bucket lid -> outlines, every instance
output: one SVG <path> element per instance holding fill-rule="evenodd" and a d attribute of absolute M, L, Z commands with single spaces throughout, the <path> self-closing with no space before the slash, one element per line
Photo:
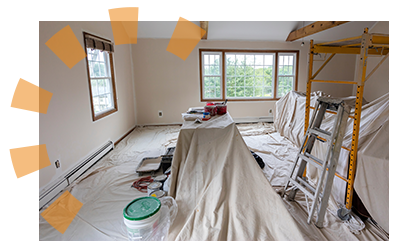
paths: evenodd
<path fill-rule="evenodd" d="M 155 197 L 142 197 L 134 200 L 125 207 L 123 212 L 124 218 L 128 219 L 129 220 L 136 221 L 143 220 L 150 217 L 154 215 L 160 210 L 161 206 L 161 202 Z"/>
<path fill-rule="evenodd" d="M 167 175 L 162 174 L 162 175 L 157 176 L 153 179 L 156 181 L 165 181 L 167 179 Z"/>
<path fill-rule="evenodd" d="M 156 181 L 154 182 L 153 182 L 146 187 L 149 189 L 156 189 L 161 188 L 162 184 L 161 182 Z"/>
<path fill-rule="evenodd" d="M 161 198 L 165 196 L 166 194 L 166 192 L 162 190 L 156 190 L 158 191 L 153 191 L 150 195 L 150 197 L 154 197 Z"/>

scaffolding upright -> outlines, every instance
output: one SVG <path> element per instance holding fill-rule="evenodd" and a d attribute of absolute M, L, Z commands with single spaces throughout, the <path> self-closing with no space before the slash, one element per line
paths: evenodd
<path fill-rule="evenodd" d="M 346 220 L 352 208 L 353 192 L 353 188 L 356 171 L 357 155 L 360 123 L 364 84 L 369 78 L 389 56 L 389 34 L 380 34 L 368 33 L 368 28 L 364 28 L 364 33 L 360 36 L 329 42 L 314 44 L 312 39 L 310 42 L 308 78 L 306 92 L 305 124 L 304 131 L 305 134 L 309 125 L 310 113 L 310 108 L 313 109 L 315 108 L 310 106 L 311 88 L 312 82 L 332 83 L 343 84 L 353 84 L 357 85 L 357 90 L 354 116 L 348 116 L 354 120 L 353 125 L 353 130 L 351 148 L 342 147 L 350 152 L 350 161 L 348 171 L 348 177 L 346 178 L 336 173 L 335 175 L 341 179 L 347 182 L 346 201 L 346 207 L 338 210 L 338 215 L 341 219 Z M 359 55 L 357 64 L 356 81 L 319 80 L 315 79 L 319 73 L 329 62 L 337 54 L 350 54 Z M 320 53 L 327 54 L 331 54 L 329 58 L 325 61 L 317 71 L 313 75 L 313 56 Z M 382 60 L 376 66 L 366 77 L 367 63 L 368 55 L 383 56 Z"/>

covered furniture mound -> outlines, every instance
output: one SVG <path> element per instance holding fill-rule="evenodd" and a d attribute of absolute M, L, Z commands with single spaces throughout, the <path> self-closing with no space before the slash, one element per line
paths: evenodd
<path fill-rule="evenodd" d="M 180 132 L 172 164 L 170 189 L 169 194 L 175 198 L 179 208 L 176 219 L 170 229 L 169 240 L 303 240 L 302 234 L 294 220 L 285 207 L 280 197 L 271 186 L 243 140 L 234 122 L 228 113 L 221 116 L 215 116 L 210 120 L 201 124 L 185 121 Z"/>
<path fill-rule="evenodd" d="M 355 177 L 354 189 L 367 210 L 374 220 L 389 234 L 389 93 L 369 103 L 362 106 L 358 151 L 357 169 Z M 280 99 L 276 104 L 274 126 L 278 132 L 299 147 L 304 137 L 305 104 L 306 100 L 305 94 L 293 91 Z M 345 203 L 346 191 L 346 182 L 339 178 L 335 178 L 331 196 L 335 202 L 337 207 Z M 342 148 L 338 162 L 337 173 L 346 178 L 348 173 L 349 151 Z M 349 118 L 347 122 L 347 127 L 345 136 L 343 140 L 343 146 L 347 148 L 351 147 L 353 121 Z M 326 144 L 321 142 L 316 142 L 312 154 L 322 159 Z M 321 127 L 324 130 L 331 131 L 333 124 L 333 114 L 326 114 L 324 121 Z M 315 182 L 317 181 L 317 173 L 315 168 L 307 168 L 307 177 Z M 314 93 L 311 97 L 311 106 L 314 106 L 318 96 L 325 95 L 322 93 Z M 342 98 L 350 105 L 354 107 L 355 97 Z M 354 109 L 353 107 L 350 116 L 354 115 Z M 313 111 L 311 110 L 310 118 Z"/>

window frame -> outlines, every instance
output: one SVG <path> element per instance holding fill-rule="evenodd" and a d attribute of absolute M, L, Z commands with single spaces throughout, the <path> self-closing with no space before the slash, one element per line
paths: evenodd
<path fill-rule="evenodd" d="M 101 112 L 100 111 L 97 115 L 95 112 L 94 105 L 94 101 L 92 89 L 92 79 L 90 75 L 90 71 L 88 55 L 86 57 L 86 65 L 87 73 L 89 88 L 90 99 L 92 118 L 93 122 L 108 116 L 118 111 L 117 95 L 116 91 L 115 76 L 114 65 L 114 61 L 113 52 L 103 51 L 101 52 L 106 52 L 107 55 L 108 53 L 108 62 L 104 63 L 109 65 L 110 79 L 110 86 L 112 89 L 112 102 L 114 105 L 114 107 L 105 111 Z M 113 42 L 109 40 L 92 34 L 91 33 L 83 32 L 84 42 L 85 48 L 85 52 L 87 55 L 87 49 L 91 49 L 86 47 L 86 42 L 85 35 L 89 35 L 108 42 L 111 43 Z"/>
<path fill-rule="evenodd" d="M 295 56 L 294 63 L 295 61 L 294 74 L 294 84 L 293 88 L 296 92 L 298 88 L 298 79 L 299 57 L 299 50 L 256 50 L 234 49 L 216 49 L 200 48 L 199 51 L 200 87 L 200 102 L 223 101 L 227 99 L 231 102 L 240 101 L 275 101 L 281 99 L 277 95 L 278 82 L 279 54 L 286 54 L 284 53 L 294 54 Z M 274 59 L 273 80 L 273 97 L 271 98 L 260 97 L 244 98 L 226 98 L 226 53 L 233 53 L 240 54 L 253 53 L 274 54 Z M 221 81 L 222 87 L 221 89 L 222 93 L 221 98 L 204 98 L 203 77 L 203 52 L 222 53 L 222 71 L 221 73 L 222 77 Z"/>
<path fill-rule="evenodd" d="M 210 51 L 208 51 L 204 53 L 206 53 L 209 55 L 219 55 L 220 57 L 219 70 L 220 74 L 216 75 L 208 75 L 205 77 L 220 77 L 221 91 L 221 93 L 224 92 L 223 84 L 223 80 L 222 79 L 224 78 L 223 71 L 223 66 L 224 68 L 222 61 L 223 59 L 222 52 Z M 202 88 L 202 92 L 201 94 L 203 97 L 206 89 L 207 88 Z M 202 64 L 202 72 L 205 72 L 205 66 L 206 65 Z M 212 100 L 212 98 L 209 98 L 205 100 Z M 211 66 L 211 64 L 207 65 L 210 66 Z M 203 80 L 203 77 L 202 78 Z"/>

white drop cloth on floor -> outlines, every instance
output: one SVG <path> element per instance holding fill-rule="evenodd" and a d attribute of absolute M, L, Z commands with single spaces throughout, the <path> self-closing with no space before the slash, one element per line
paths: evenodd
<path fill-rule="evenodd" d="M 86 173 L 66 189 L 75 197 L 84 204 L 66 231 L 62 234 L 52 227 L 40 214 L 43 210 L 39 212 L 39 240 L 44 241 L 115 241 L 128 241 L 127 233 L 123 221 L 123 208 L 132 200 L 146 195 L 131 187 L 132 183 L 139 178 L 135 171 L 140 161 L 145 157 L 154 157 L 165 153 L 167 148 L 175 146 L 180 130 L 180 126 L 160 126 L 154 127 L 137 128 L 126 138 L 119 143 L 117 147 L 96 164 Z M 264 175 L 274 185 L 279 186 L 285 182 L 285 176 L 290 169 L 297 150 L 293 143 L 276 133 L 261 131 L 269 131 L 270 124 L 264 124 L 266 128 L 262 128 L 263 124 L 254 124 L 253 130 L 249 124 L 237 125 L 239 131 L 257 135 L 247 136 L 243 135 L 244 140 L 249 148 L 256 152 L 265 161 L 265 166 L 255 181 L 259 180 Z M 283 198 L 283 204 L 293 217 L 305 240 L 388 240 L 377 229 L 367 222 L 366 227 L 359 235 L 353 235 L 343 223 L 329 212 L 326 216 L 328 222 L 324 229 L 317 229 L 313 224 L 309 225 L 306 222 L 306 216 L 305 207 L 299 194 L 297 202 L 288 202 Z M 248 213 L 262 214 L 269 213 L 268 209 L 253 206 L 249 204 Z M 222 211 L 217 209 L 212 222 L 217 222 L 226 218 L 218 217 Z M 246 227 L 238 224 L 235 230 L 238 234 L 245 233 Z M 205 226 L 203 234 L 215 232 L 219 229 Z M 264 196 L 262 189 L 258 189 L 252 195 L 257 198 Z M 241 202 L 242 197 L 233 197 L 225 196 L 227 200 Z M 235 174 L 242 179 L 247 177 L 242 172 L 230 173 Z M 219 196 L 211 197 L 209 201 L 214 202 L 222 197 L 220 192 Z M 216 181 L 229 182 L 220 176 Z M 193 221 L 189 220 L 184 228 L 188 228 Z M 237 239 L 246 236 L 236 235 Z M 263 186 L 268 186 L 265 182 L 261 181 Z M 259 232 L 266 232 L 264 228 Z M 188 233 L 181 233 L 182 237 Z M 254 168 L 260 169 L 257 164 Z M 240 218 L 232 218 L 240 221 Z"/>

